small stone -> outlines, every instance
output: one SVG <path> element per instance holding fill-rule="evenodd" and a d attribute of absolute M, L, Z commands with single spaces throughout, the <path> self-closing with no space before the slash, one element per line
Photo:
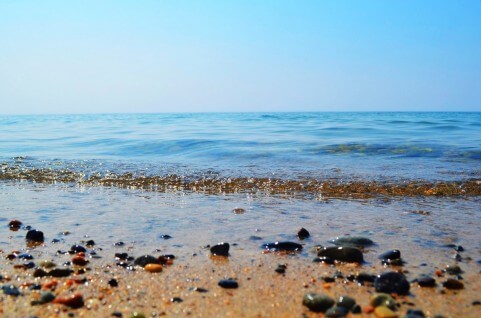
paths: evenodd
<path fill-rule="evenodd" d="M 66 305 L 67 306 L 76 309 L 76 308 L 80 308 L 84 306 L 84 303 L 82 295 L 78 293 L 65 297 L 56 297 L 53 301 L 53 303 Z"/>
<path fill-rule="evenodd" d="M 417 283 L 422 287 L 433 287 L 437 284 L 436 283 L 435 279 L 429 276 L 421 276 L 417 279 Z"/>
<path fill-rule="evenodd" d="M 396 293 L 400 295 L 407 295 L 409 292 L 410 286 L 404 275 L 400 273 L 396 272 L 387 272 L 377 277 L 374 282 L 374 286 L 377 292 L 388 293 Z"/>
<path fill-rule="evenodd" d="M 335 278 L 333 277 L 323 277 L 324 282 L 329 283 L 335 282 Z"/>
<path fill-rule="evenodd" d="M 473 306 L 477 306 L 481 305 L 481 301 L 477 300 L 475 301 L 473 301 L 472 304 Z"/>
<path fill-rule="evenodd" d="M 46 271 L 42 269 L 38 268 L 32 273 L 33 277 L 44 277 L 48 275 Z"/>
<path fill-rule="evenodd" d="M 457 280 L 449 278 L 444 282 L 442 284 L 445 288 L 450 289 L 457 290 L 462 289 L 464 288 L 464 284 L 461 282 Z"/>
<path fill-rule="evenodd" d="M 114 278 L 113 278 L 108 281 L 108 285 L 110 285 L 112 287 L 118 287 L 118 281 Z"/>
<path fill-rule="evenodd" d="M 27 241 L 36 242 L 44 242 L 44 236 L 43 232 L 35 230 L 29 230 L 26 235 L 26 239 Z"/>
<path fill-rule="evenodd" d="M 375 308 L 374 313 L 378 318 L 396 318 L 397 316 L 397 314 L 387 307 L 383 306 L 380 306 Z"/>
<path fill-rule="evenodd" d="M 30 254 L 23 253 L 25 254 L 21 254 L 17 256 L 20 259 L 27 260 L 31 260 L 35 258 Z"/>
<path fill-rule="evenodd" d="M 331 307 L 325 312 L 324 317 L 333 318 L 341 318 L 346 317 L 347 313 L 348 315 L 349 310 L 343 307 Z"/>
<path fill-rule="evenodd" d="M 320 257 L 324 256 L 329 257 L 335 260 L 343 262 L 354 263 L 361 263 L 364 261 L 362 252 L 358 249 L 353 247 L 345 246 L 339 247 L 324 247 L 319 250 L 318 255 Z"/>
<path fill-rule="evenodd" d="M 49 260 L 44 260 L 42 261 L 41 261 L 39 265 L 41 266 L 39 267 L 48 268 L 52 268 L 56 266 L 57 265 L 53 262 Z"/>
<path fill-rule="evenodd" d="M 51 270 L 47 274 L 47 276 L 57 277 L 67 277 L 71 275 L 74 271 L 70 269 L 57 269 L 59 268 Z"/>
<path fill-rule="evenodd" d="M 165 234 L 164 234 L 160 236 L 162 239 L 167 240 L 172 238 L 172 236 Z"/>
<path fill-rule="evenodd" d="M 362 309 L 360 305 L 356 304 L 352 309 L 351 312 L 354 314 L 360 314 L 362 313 Z"/>
<path fill-rule="evenodd" d="M 153 256 L 149 255 L 144 255 L 135 259 L 134 264 L 139 266 L 144 267 L 148 264 L 158 264 L 159 262 L 157 258 Z"/>
<path fill-rule="evenodd" d="M 111 316 L 115 317 L 120 318 L 122 317 L 122 313 L 118 312 L 112 312 Z"/>
<path fill-rule="evenodd" d="M 304 295 L 302 303 L 305 306 L 310 310 L 314 312 L 325 312 L 331 307 L 334 305 L 335 301 L 331 298 L 325 295 L 313 293 L 309 293 L 305 295 Z"/>
<path fill-rule="evenodd" d="M 87 265 L 89 261 L 84 258 L 85 257 L 80 256 L 76 256 L 72 258 L 72 263 L 75 265 L 79 266 L 83 266 Z"/>
<path fill-rule="evenodd" d="M 14 219 L 9 222 L 9 226 L 10 230 L 14 231 L 18 231 L 20 228 L 22 224 L 22 222 L 18 220 Z"/>
<path fill-rule="evenodd" d="M 340 297 L 337 303 L 337 306 L 343 307 L 347 309 L 347 310 L 351 310 L 356 304 L 356 300 L 351 297 L 345 295 Z"/>
<path fill-rule="evenodd" d="M 16 296 L 14 297 L 21 295 L 21 294 L 17 287 L 13 285 L 3 285 L 2 288 L 4 294 L 12 296 Z"/>
<path fill-rule="evenodd" d="M 170 299 L 170 302 L 175 303 L 179 303 L 183 302 L 183 299 L 179 297 L 174 297 Z"/>
<path fill-rule="evenodd" d="M 93 240 L 89 240 L 84 243 L 89 247 L 91 247 L 95 246 L 95 241 Z"/>
<path fill-rule="evenodd" d="M 153 273 L 157 273 L 162 271 L 162 265 L 154 263 L 149 263 L 144 266 L 144 270 Z"/>
<path fill-rule="evenodd" d="M 55 295 L 53 293 L 49 292 L 43 292 L 41 295 L 40 302 L 43 304 L 51 302 L 55 299 Z"/>
<path fill-rule="evenodd" d="M 331 242 L 338 246 L 363 247 L 365 247 L 370 246 L 374 244 L 374 242 L 368 238 L 355 236 L 345 236 L 343 237 L 337 237 L 334 239 L 329 242 Z"/>
<path fill-rule="evenodd" d="M 196 287 L 191 290 L 201 293 L 205 293 L 209 291 L 208 290 L 204 288 Z"/>
<path fill-rule="evenodd" d="M 304 228 L 301 228 L 298 232 L 297 234 L 299 239 L 302 240 L 303 240 L 310 237 L 310 233 Z"/>
<path fill-rule="evenodd" d="M 359 284 L 363 284 L 364 282 L 368 282 L 372 283 L 375 281 L 376 277 L 376 276 L 366 273 L 362 272 L 356 276 L 356 280 Z"/>
<path fill-rule="evenodd" d="M 444 270 L 447 273 L 451 275 L 455 275 L 459 274 L 463 272 L 459 266 L 457 265 L 447 265 Z"/>
<path fill-rule="evenodd" d="M 76 244 L 72 246 L 70 250 L 70 253 L 73 253 L 86 252 L 86 250 L 83 246 Z"/>
<path fill-rule="evenodd" d="M 234 289 L 238 288 L 238 285 L 237 281 L 230 279 L 223 279 L 218 282 L 218 285 L 223 288 L 230 289 Z"/>
<path fill-rule="evenodd" d="M 382 293 L 377 293 L 379 294 L 375 294 L 371 297 L 370 304 L 374 307 L 383 306 L 391 309 L 394 310 L 396 309 L 396 303 L 393 297 L 388 294 Z"/>
<path fill-rule="evenodd" d="M 275 242 L 273 243 L 267 243 L 262 245 L 262 248 L 274 252 L 286 252 L 299 251 L 303 249 L 303 246 L 300 244 L 292 242 Z"/>
<path fill-rule="evenodd" d="M 210 248 L 210 252 L 214 255 L 221 256 L 228 256 L 229 254 L 229 250 L 230 246 L 229 243 L 226 243 L 222 242 L 215 245 Z"/>
<path fill-rule="evenodd" d="M 249 240 L 255 241 L 262 240 L 262 237 L 258 236 L 251 236 L 250 235 Z"/>
<path fill-rule="evenodd" d="M 322 257 L 318 257 L 313 259 L 313 262 L 320 263 L 329 264 L 331 265 L 335 263 L 335 260 L 329 257 L 324 256 Z"/>
<path fill-rule="evenodd" d="M 286 270 L 287 266 L 284 264 L 279 264 L 275 270 L 275 272 L 279 273 L 280 274 L 284 274 Z"/>
<path fill-rule="evenodd" d="M 125 244 L 125 243 L 121 241 L 114 243 L 114 246 L 118 247 L 126 245 Z"/>
<path fill-rule="evenodd" d="M 245 213 L 245 209 L 241 208 L 234 208 L 233 211 L 234 214 L 241 214 Z"/>
<path fill-rule="evenodd" d="M 420 310 L 414 309 L 408 309 L 404 318 L 423 318 L 425 317 L 424 313 Z"/>
<path fill-rule="evenodd" d="M 119 260 L 126 260 L 128 258 L 128 254 L 126 253 L 115 253 L 115 258 Z"/>
<path fill-rule="evenodd" d="M 401 254 L 399 250 L 395 249 L 394 250 L 390 250 L 381 254 L 378 258 L 384 260 L 390 260 L 399 259 L 401 258 Z"/>

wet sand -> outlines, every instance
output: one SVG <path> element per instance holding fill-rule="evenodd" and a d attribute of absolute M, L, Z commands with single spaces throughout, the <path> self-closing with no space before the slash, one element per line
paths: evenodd
<path fill-rule="evenodd" d="M 0 201 L 3 210 L 0 234 L 0 271 L 2 286 L 15 285 L 21 294 L 17 296 L 0 294 L 0 310 L 4 317 L 109 317 L 114 313 L 127 317 L 135 316 L 135 312 L 151 317 L 163 316 L 176 317 L 322 317 L 301 304 L 303 297 L 307 292 L 323 293 L 335 299 L 345 294 L 353 297 L 365 312 L 370 310 L 370 298 L 375 291 L 371 283 L 359 284 L 355 277 L 362 272 L 376 275 L 391 271 L 403 272 L 410 283 L 410 294 L 396 297 L 398 317 L 404 317 L 408 309 L 421 309 L 427 317 L 479 317 L 481 307 L 475 303 L 481 301 L 480 258 L 480 198 L 467 196 L 453 198 L 427 197 L 376 198 L 367 200 L 310 200 L 261 195 L 209 195 L 190 193 L 166 193 L 98 187 L 82 187 L 67 184 L 51 185 L 9 181 L 1 184 Z M 344 235 L 369 237 L 375 244 L 363 250 L 365 263 L 331 265 L 313 262 L 318 244 L 330 246 L 329 239 Z M 115 253 L 126 253 L 134 258 L 148 254 L 155 256 L 174 254 L 176 258 L 159 273 L 151 273 L 138 266 L 121 267 Z M 31 306 L 49 286 L 56 298 L 81 293 L 83 305 L 76 309 L 60 304 L 49 303 Z M 13 218 L 44 232 L 46 242 L 32 249 L 25 242 L 26 229 L 22 227 L 16 232 L 10 230 L 7 225 Z M 260 248 L 261 243 L 280 241 L 303 243 L 303 252 L 291 254 L 267 253 Z M 51 260 L 60 268 L 70 268 L 76 272 L 66 277 L 32 277 L 43 260 Z M 87 248 L 84 258 L 90 262 L 84 266 L 62 265 L 76 256 L 67 252 L 74 243 L 86 246 L 86 240 L 95 240 L 95 245 Z M 404 266 L 384 266 L 377 255 L 394 248 L 401 250 Z M 212 256 L 207 246 L 223 241 L 231 243 L 229 257 Z M 425 273 L 436 280 L 436 287 L 421 287 L 412 280 Z M 449 278 L 460 280 L 465 286 L 460 290 L 449 290 L 441 285 Z M 218 286 L 219 279 L 234 278 L 240 286 L 235 289 L 225 289 Z M 306 227 L 312 235 L 301 242 L 296 235 L 300 227 Z M 461 267 L 460 277 L 444 272 L 446 265 Z M 279 264 L 286 264 L 285 274 L 279 274 L 275 270 Z M 22 253 L 32 254 L 33 260 L 23 260 L 17 256 Z M 376 317 L 371 313 L 364 312 L 350 317 Z M 112 278 L 119 283 L 115 288 L 108 283 Z M 32 268 L 22 268 L 28 262 L 36 263 Z M 6 259 L 11 254 L 17 255 L 13 260 Z M 161 235 L 171 235 L 171 239 L 164 239 Z M 31 287 L 38 284 L 40 291 Z M 464 251 L 455 251 L 461 245 Z"/>

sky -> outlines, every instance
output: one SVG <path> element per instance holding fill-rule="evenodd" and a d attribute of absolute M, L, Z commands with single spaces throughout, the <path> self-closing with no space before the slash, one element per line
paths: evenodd
<path fill-rule="evenodd" d="M 90 0 L 76 1 L 0 0 L 0 114 L 164 112 L 281 111 L 481 111 L 481 0 L 329 0 L 306 1 L 258 0 L 230 1 Z"/>

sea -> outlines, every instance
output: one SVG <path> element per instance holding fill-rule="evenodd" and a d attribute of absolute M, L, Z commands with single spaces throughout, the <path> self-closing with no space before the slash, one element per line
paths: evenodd
<path fill-rule="evenodd" d="M 304 226 L 312 234 L 306 245 L 324 245 L 337 236 L 352 235 L 370 237 L 377 245 L 364 255 L 368 262 L 377 263 L 377 255 L 386 249 L 401 248 L 410 252 L 404 258 L 409 264 L 426 264 L 433 267 L 452 261 L 454 246 L 462 245 L 470 254 L 471 262 L 465 265 L 476 271 L 481 263 L 481 236 L 481 201 L 479 195 L 422 195 L 391 195 L 363 197 L 356 186 L 357 196 L 325 197 L 321 195 L 300 196 L 292 195 L 310 184 L 321 185 L 324 180 L 340 184 L 353 182 L 358 184 L 387 183 L 391 185 L 449 183 L 456 185 L 468 182 L 478 192 L 481 185 L 481 113 L 443 112 L 326 112 L 312 113 L 208 113 L 44 115 L 0 116 L 0 223 L 5 225 L 0 231 L 0 250 L 12 250 L 24 245 L 25 233 L 8 231 L 8 220 L 16 219 L 45 233 L 46 246 L 29 252 L 47 255 L 90 238 L 104 248 L 104 254 L 123 245 L 133 254 L 162 252 L 175 254 L 182 261 L 208 254 L 204 247 L 219 242 L 236 243 L 231 255 L 258 255 L 261 243 L 279 241 L 297 241 L 297 230 Z M 307 248 L 298 257 L 313 257 Z M 268 191 L 270 186 L 281 191 Z"/>

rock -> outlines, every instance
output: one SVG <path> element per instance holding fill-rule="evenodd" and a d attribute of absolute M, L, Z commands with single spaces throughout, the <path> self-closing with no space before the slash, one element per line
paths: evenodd
<path fill-rule="evenodd" d="M 48 272 L 47 271 L 47 276 L 57 277 L 67 277 L 71 275 L 74 271 L 70 269 L 60 269 L 56 268 L 58 269 L 54 269 Z"/>
<path fill-rule="evenodd" d="M 331 258 L 338 261 L 352 263 L 363 263 L 363 253 L 358 249 L 353 247 L 343 246 L 340 247 L 324 247 L 319 250 L 318 256 L 323 257 L 323 256 Z"/>
<path fill-rule="evenodd" d="M 304 295 L 302 303 L 305 306 L 310 310 L 314 312 L 325 312 L 331 307 L 334 305 L 335 301 L 331 298 L 325 295 L 313 293 L 309 293 L 305 295 Z"/>
<path fill-rule="evenodd" d="M 416 280 L 419 286 L 424 287 L 433 287 L 437 284 L 436 283 L 435 279 L 429 276 L 422 275 L 424 276 L 421 276 Z"/>
<path fill-rule="evenodd" d="M 172 238 L 172 236 L 165 234 L 164 234 L 160 236 L 162 239 L 167 240 Z"/>
<path fill-rule="evenodd" d="M 234 214 L 241 214 L 245 213 L 245 209 L 241 208 L 234 208 L 233 211 Z"/>
<path fill-rule="evenodd" d="M 393 297 L 387 294 L 383 293 L 379 293 L 373 295 L 370 300 L 370 304 L 374 307 L 383 306 L 391 309 L 394 310 L 396 309 L 396 303 Z"/>
<path fill-rule="evenodd" d="M 352 309 L 351 312 L 354 314 L 360 314 L 362 313 L 362 309 L 360 305 L 356 304 Z"/>
<path fill-rule="evenodd" d="M 28 260 L 32 260 L 34 257 L 30 254 L 22 253 L 24 254 L 21 254 L 17 256 L 19 259 Z"/>
<path fill-rule="evenodd" d="M 222 242 L 215 245 L 210 248 L 210 252 L 214 255 L 221 256 L 228 256 L 229 254 L 229 250 L 230 246 L 229 243 L 226 243 Z"/>
<path fill-rule="evenodd" d="M 301 228 L 298 232 L 297 234 L 299 239 L 302 240 L 303 240 L 310 237 L 310 233 L 304 228 Z"/>
<path fill-rule="evenodd" d="M 324 317 L 331 318 L 341 318 L 346 317 L 347 313 L 348 315 L 349 310 L 343 307 L 337 307 L 335 306 L 330 308 L 325 312 Z"/>
<path fill-rule="evenodd" d="M 87 265 L 89 261 L 84 258 L 85 257 L 80 256 L 76 256 L 72 258 L 72 263 L 75 265 L 79 266 L 83 266 Z"/>
<path fill-rule="evenodd" d="M 322 256 L 324 257 L 318 257 L 313 259 L 313 262 L 329 264 L 331 265 L 335 263 L 335 260 L 329 257 L 328 257 Z"/>
<path fill-rule="evenodd" d="M 20 228 L 22 224 L 22 222 L 18 220 L 14 219 L 9 222 L 9 226 L 10 230 L 14 231 L 18 231 Z"/>
<path fill-rule="evenodd" d="M 39 265 L 44 268 L 52 268 L 56 266 L 57 265 L 53 262 L 49 260 L 44 260 L 42 261 L 41 261 Z"/>
<path fill-rule="evenodd" d="M 218 282 L 218 285 L 223 288 L 230 289 L 234 289 L 238 288 L 238 285 L 237 281 L 230 279 L 223 279 Z"/>
<path fill-rule="evenodd" d="M 262 237 L 258 236 L 251 236 L 250 235 L 249 240 L 255 241 L 262 240 Z"/>
<path fill-rule="evenodd" d="M 208 290 L 204 288 L 196 287 L 195 286 L 192 290 L 200 293 L 204 293 L 208 292 Z"/>
<path fill-rule="evenodd" d="M 425 317 L 424 313 L 420 310 L 412 309 L 408 309 L 404 318 L 423 318 Z"/>
<path fill-rule="evenodd" d="M 86 250 L 83 246 L 76 244 L 72 246 L 70 250 L 70 253 L 73 253 L 86 252 Z"/>
<path fill-rule="evenodd" d="M 89 240 L 84 243 L 89 247 L 91 247 L 95 246 L 95 242 L 93 240 Z"/>
<path fill-rule="evenodd" d="M 396 272 L 387 272 L 377 277 L 374 282 L 375 291 L 385 293 L 396 293 L 400 295 L 407 295 L 409 292 L 410 286 L 404 275 L 400 273 Z"/>
<path fill-rule="evenodd" d="M 125 244 L 125 243 L 121 241 L 114 243 L 114 246 L 118 247 L 126 245 Z"/>
<path fill-rule="evenodd" d="M 267 243 L 262 245 L 262 248 L 273 252 L 292 251 L 298 251 L 302 250 L 303 246 L 300 244 L 292 242 L 275 242 L 273 243 Z"/>
<path fill-rule="evenodd" d="M 351 310 L 356 304 L 356 303 L 355 299 L 345 295 L 340 297 L 337 303 L 337 306 L 343 307 L 347 309 L 347 310 Z"/>
<path fill-rule="evenodd" d="M 359 284 L 363 284 L 364 282 L 368 282 L 372 283 L 375 281 L 376 277 L 377 276 L 373 275 L 367 273 L 361 272 L 356 276 L 356 280 Z"/>
<path fill-rule="evenodd" d="M 43 277 L 48 276 L 47 272 L 45 270 L 38 268 L 32 273 L 33 277 Z"/>
<path fill-rule="evenodd" d="M 66 305 L 67 306 L 75 309 L 77 308 L 81 308 L 84 304 L 83 298 L 81 294 L 77 293 L 75 294 L 70 296 L 64 297 L 56 297 L 53 301 L 53 303 Z"/>
<path fill-rule="evenodd" d="M 35 230 L 29 230 L 26 235 L 26 239 L 27 241 L 36 242 L 44 242 L 44 236 L 43 232 Z"/>
<path fill-rule="evenodd" d="M 3 285 L 2 288 L 4 294 L 12 296 L 16 296 L 14 297 L 21 295 L 21 294 L 17 287 L 13 285 Z"/>
<path fill-rule="evenodd" d="M 404 261 L 403 260 L 398 258 L 399 259 L 384 259 L 380 262 L 384 265 L 393 266 L 402 266 L 404 265 Z"/>
<path fill-rule="evenodd" d="M 134 264 L 139 266 L 144 267 L 148 264 L 158 264 L 159 262 L 157 258 L 153 256 L 149 255 L 144 255 L 135 259 Z"/>
<path fill-rule="evenodd" d="M 145 265 L 144 270 L 153 273 L 157 273 L 162 271 L 162 265 L 154 263 L 150 263 Z"/>
<path fill-rule="evenodd" d="M 380 306 L 375 308 L 374 313 L 378 318 L 394 318 L 398 317 L 397 314 L 387 307 L 383 306 Z"/>
<path fill-rule="evenodd" d="M 279 273 L 280 274 L 284 274 L 286 270 L 287 266 L 288 265 L 283 264 L 279 264 L 275 270 L 275 272 Z"/>
<path fill-rule="evenodd" d="M 399 250 L 395 249 L 394 250 L 390 250 L 379 255 L 378 259 L 386 260 L 390 260 L 399 259 L 401 258 L 401 254 Z"/>
<path fill-rule="evenodd" d="M 43 304 L 51 302 L 55 299 L 55 295 L 53 293 L 49 292 L 42 292 L 40 300 L 42 304 Z"/>
<path fill-rule="evenodd" d="M 170 302 L 175 303 L 179 303 L 183 302 L 183 299 L 179 297 L 174 297 L 170 299 Z"/>
<path fill-rule="evenodd" d="M 451 275 L 457 275 L 462 273 L 463 272 L 459 266 L 457 265 L 447 265 L 444 270 L 447 273 Z"/>
<path fill-rule="evenodd" d="M 114 278 L 111 279 L 107 282 L 109 286 L 114 287 L 118 287 L 118 281 Z"/>
<path fill-rule="evenodd" d="M 329 242 L 331 242 L 338 246 L 363 247 L 365 247 L 370 246 L 374 244 L 374 242 L 368 238 L 355 236 L 344 236 L 342 237 L 337 237 L 334 239 Z"/>
<path fill-rule="evenodd" d="M 449 289 L 457 290 L 462 289 L 464 288 L 464 284 L 461 282 L 457 280 L 449 278 L 441 284 L 446 288 Z"/>

